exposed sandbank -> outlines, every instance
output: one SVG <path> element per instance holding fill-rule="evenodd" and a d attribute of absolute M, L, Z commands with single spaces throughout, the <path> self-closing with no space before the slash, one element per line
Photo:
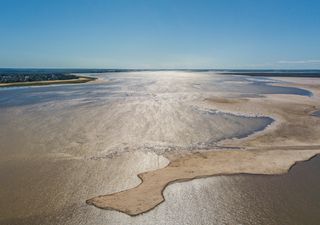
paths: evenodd
<path fill-rule="evenodd" d="M 142 183 L 135 188 L 109 195 L 100 196 L 87 200 L 87 203 L 103 209 L 113 209 L 127 214 L 133 216 L 149 211 L 164 201 L 163 191 L 168 184 L 179 181 L 185 181 L 198 178 L 217 175 L 238 174 L 281 174 L 286 172 L 298 161 L 307 160 L 315 155 L 320 153 L 320 146 L 318 150 L 269 150 L 265 151 L 253 150 L 242 151 L 234 150 L 228 150 L 214 151 L 189 155 L 171 162 L 166 168 L 139 174 Z"/>

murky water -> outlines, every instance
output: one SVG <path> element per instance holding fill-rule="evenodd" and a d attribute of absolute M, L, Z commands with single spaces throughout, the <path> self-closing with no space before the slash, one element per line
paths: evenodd
<path fill-rule="evenodd" d="M 320 117 L 320 110 L 316 111 L 311 114 L 314 116 Z"/>
<path fill-rule="evenodd" d="M 172 185 L 166 191 L 167 201 L 149 213 L 133 218 L 117 212 L 101 210 L 85 204 L 85 200 L 93 196 L 119 191 L 137 185 L 140 181 L 135 175 L 140 172 L 162 167 L 168 162 L 160 155 L 166 151 L 176 151 L 212 148 L 221 140 L 228 138 L 241 138 L 263 129 L 274 121 L 267 117 L 247 117 L 200 108 L 197 103 L 207 98 L 218 96 L 257 96 L 268 93 L 288 93 L 308 96 L 312 93 L 302 89 L 277 86 L 272 86 L 273 79 L 216 75 L 211 73 L 177 72 L 157 72 L 113 73 L 93 75 L 99 77 L 103 82 L 75 85 L 11 88 L 0 89 L 0 224 L 230 224 L 234 224 L 236 214 L 227 214 L 237 206 L 249 213 L 248 200 L 233 203 L 230 199 L 241 191 L 245 192 L 265 178 L 249 178 L 248 182 L 242 182 L 243 177 L 220 177 Z M 245 224 L 257 224 L 259 217 L 252 216 L 251 220 Z M 301 191 L 313 195 L 309 184 Z M 218 196 L 222 197 L 217 204 L 214 199 Z M 254 214 L 260 215 L 258 211 L 252 208 Z M 310 204 L 311 208 L 318 205 Z M 199 190 L 194 190 L 195 184 Z"/>
<path fill-rule="evenodd" d="M 216 224 L 275 225 L 283 224 L 298 225 L 319 225 L 320 217 L 320 155 L 310 161 L 297 164 L 288 174 L 267 176 L 257 175 L 243 175 L 221 176 L 195 180 L 190 182 L 173 184 L 166 189 L 164 195 L 167 201 L 153 212 L 145 216 L 145 220 L 142 220 L 143 216 L 135 221 L 145 221 L 149 218 L 156 217 L 158 215 L 167 214 L 168 221 L 156 223 L 159 224 Z"/>

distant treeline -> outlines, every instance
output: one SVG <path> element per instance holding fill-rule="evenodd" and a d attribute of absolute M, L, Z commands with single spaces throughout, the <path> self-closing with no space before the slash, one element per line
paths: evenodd
<path fill-rule="evenodd" d="M 66 80 L 75 79 L 79 77 L 71 73 L 95 73 L 118 72 L 124 72 L 133 71 L 135 70 L 119 69 L 22 69 L 4 68 L 0 68 L 0 83 L 5 83 L 24 82 L 39 81 L 62 80 Z"/>
<path fill-rule="evenodd" d="M 0 76 L 0 83 L 7 83 L 22 82 L 41 81 L 59 80 L 63 80 L 76 79 L 77 77 L 78 76 L 68 74 L 54 73 L 43 73 L 45 74 L 39 73 L 1 73 Z"/>

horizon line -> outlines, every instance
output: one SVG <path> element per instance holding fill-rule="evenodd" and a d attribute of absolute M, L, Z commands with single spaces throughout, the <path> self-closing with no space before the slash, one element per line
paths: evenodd
<path fill-rule="evenodd" d="M 212 71 L 231 70 L 235 71 L 246 70 L 254 70 L 259 71 L 257 70 L 263 71 L 272 70 L 277 71 L 281 70 L 292 71 L 305 71 L 309 70 L 316 71 L 320 71 L 320 68 L 317 69 L 311 68 L 304 69 L 306 68 L 295 69 L 289 68 L 291 69 L 281 68 L 236 68 L 238 69 L 232 68 L 103 68 L 77 67 L 0 67 L 0 70 L 6 70 L 4 69 L 15 70 L 24 70 L 22 69 L 29 70 L 33 70 L 31 69 L 38 70 L 126 70 L 147 71 L 159 71 L 163 70 L 172 71 L 179 70 L 184 71 L 182 70 L 205 71 Z"/>

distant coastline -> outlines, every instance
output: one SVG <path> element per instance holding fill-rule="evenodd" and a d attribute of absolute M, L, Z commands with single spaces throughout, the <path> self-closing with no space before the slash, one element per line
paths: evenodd
<path fill-rule="evenodd" d="M 0 88 L 3 87 L 10 87 L 27 86 L 40 86 L 45 85 L 64 84 L 71 84 L 84 83 L 95 80 L 98 78 L 81 76 L 76 76 L 76 78 L 75 79 L 57 80 L 49 80 L 31 81 L 14 82 L 6 83 L 0 83 Z"/>
<path fill-rule="evenodd" d="M 84 76 L 81 74 L 104 73 L 112 73 L 154 71 L 174 71 L 197 72 L 201 72 L 208 73 L 213 72 L 217 74 L 226 75 L 258 76 L 269 77 L 307 77 L 320 78 L 320 70 L 285 70 L 281 69 L 277 70 L 257 70 L 253 69 L 249 70 L 245 69 L 75 69 L 60 69 L 22 68 L 0 68 L 0 87 L 33 86 L 59 84 L 71 84 L 84 83 L 98 79 L 96 77 Z"/>
<path fill-rule="evenodd" d="M 50 85 L 53 84 L 68 84 L 83 83 L 91 81 L 97 79 L 93 77 L 74 74 L 70 73 L 74 71 L 64 70 L 52 70 L 30 69 L 0 69 L 0 87 L 28 86 Z"/>
<path fill-rule="evenodd" d="M 187 69 L 177 68 L 170 68 L 164 69 L 156 68 L 152 69 L 126 68 L 111 68 L 107 69 L 99 68 L 94 69 L 84 68 L 64 68 L 60 69 L 54 68 L 0 68 L 0 75 L 9 73 L 12 74 L 41 74 L 57 73 L 62 74 L 78 74 L 101 73 L 112 73 L 133 72 L 156 71 L 173 71 L 196 72 L 215 72 L 219 74 L 234 75 L 262 76 L 276 76 L 311 77 L 320 77 L 320 69 L 227 69 L 229 68 L 223 69 L 224 68 L 216 69 L 201 69 L 191 68 Z"/>

